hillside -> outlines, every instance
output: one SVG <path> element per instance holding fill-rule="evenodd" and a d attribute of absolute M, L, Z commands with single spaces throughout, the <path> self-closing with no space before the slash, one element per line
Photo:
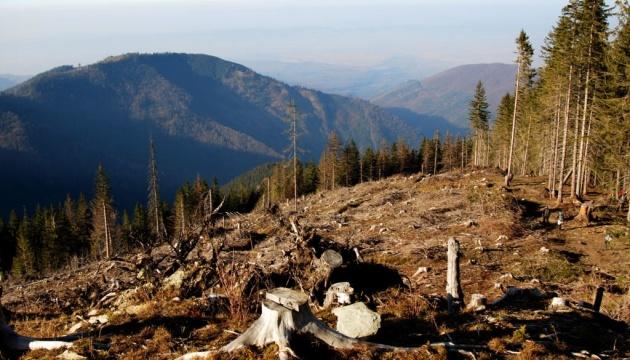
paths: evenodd
<path fill-rule="evenodd" d="M 351 301 L 362 301 L 381 316 L 380 330 L 368 340 L 377 343 L 417 348 L 389 355 L 363 347 L 339 352 L 310 337 L 292 338 L 291 347 L 302 359 L 354 359 L 377 358 L 408 359 L 526 359 L 623 358 L 630 356 L 630 292 L 630 237 L 621 212 L 607 206 L 598 192 L 588 194 L 598 205 L 590 225 L 576 220 L 577 207 L 569 202 L 562 207 L 566 219 L 562 227 L 541 223 L 542 210 L 552 201 L 540 196 L 546 179 L 533 177 L 515 179 L 511 190 L 501 188 L 502 174 L 485 170 L 462 173 L 449 173 L 426 177 L 420 174 L 386 179 L 313 195 L 300 200 L 298 213 L 292 213 L 289 204 L 267 211 L 261 209 L 245 215 L 231 214 L 217 223 L 187 257 L 182 267 L 172 275 L 173 261 L 166 246 L 149 253 L 79 266 L 39 281 L 22 283 L 7 282 L 1 301 L 10 316 L 10 325 L 21 334 L 32 336 L 55 336 L 73 330 L 91 338 L 80 341 L 72 351 L 93 359 L 124 358 L 172 359 L 191 351 L 212 350 L 211 359 L 277 359 L 277 346 L 243 348 L 231 356 L 219 354 L 217 349 L 235 339 L 260 315 L 259 303 L 265 291 L 280 286 L 311 292 L 311 310 L 326 324 L 334 327 L 337 320 L 330 310 L 320 308 L 322 290 L 313 279 L 321 279 L 318 259 L 326 249 L 340 252 L 344 263 L 330 273 L 328 285 L 347 280 L 354 290 Z M 468 309 L 459 314 L 448 315 L 445 298 L 447 238 L 454 237 L 461 243 L 461 284 L 466 304 L 475 293 L 488 297 L 488 304 L 482 309 Z M 589 309 L 596 287 L 605 290 L 600 314 Z M 23 359 L 51 359 L 63 351 L 38 351 L 24 354 Z M 552 297 L 564 298 L 566 306 L 550 307 Z M 604 248 L 603 234 L 611 234 L 612 242 Z"/>
<path fill-rule="evenodd" d="M 401 137 L 414 144 L 418 141 L 418 129 L 367 102 L 288 85 L 258 74 L 243 66 L 206 55 L 172 54 L 130 54 L 110 58 L 92 65 L 79 67 L 63 66 L 41 74 L 0 94 L 0 160 L 5 174 L 0 181 L 1 213 L 13 208 L 62 201 L 66 193 L 91 192 L 93 175 L 97 165 L 102 162 L 112 182 L 115 200 L 125 208 L 145 198 L 148 138 L 153 136 L 157 149 L 162 189 L 167 199 L 172 197 L 177 186 L 199 174 L 207 179 L 217 176 L 222 183 L 258 164 L 281 159 L 288 144 L 286 117 L 288 101 L 294 100 L 300 113 L 301 126 L 300 145 L 306 151 L 305 158 L 318 159 L 329 131 L 335 131 L 344 139 L 352 138 L 362 147 L 378 145 L 382 138 L 390 142 Z"/>
<path fill-rule="evenodd" d="M 494 63 L 496 64 L 478 64 L 458 66 L 427 78 L 421 81 L 413 80 L 407 81 L 401 84 L 395 89 L 377 96 L 372 99 L 374 103 L 387 108 L 405 108 L 419 114 L 443 117 L 454 125 L 464 128 L 468 127 L 468 107 L 478 81 L 483 81 L 486 90 L 491 112 L 495 112 L 501 97 L 509 92 L 513 92 L 516 69 L 515 65 Z"/>

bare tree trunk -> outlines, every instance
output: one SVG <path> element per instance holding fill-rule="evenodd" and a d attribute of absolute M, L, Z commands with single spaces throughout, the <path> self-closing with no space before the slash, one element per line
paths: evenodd
<path fill-rule="evenodd" d="M 577 190 L 576 188 L 577 182 L 577 156 L 579 136 L 579 125 L 580 111 L 581 109 L 580 104 L 581 98 L 578 93 L 575 112 L 574 130 L 573 149 L 572 154 L 571 179 L 570 198 L 575 199 Z M 579 76 L 578 79 L 579 82 Z"/>
<path fill-rule="evenodd" d="M 110 249 L 109 228 L 108 223 L 107 212 L 105 202 L 103 202 L 102 205 L 103 214 L 104 218 L 104 222 L 105 242 L 105 254 L 107 259 L 109 259 L 111 254 L 110 253 Z"/>
<path fill-rule="evenodd" d="M 590 141 L 590 136 L 593 110 L 591 108 L 591 114 L 589 119 L 588 128 L 586 134 L 586 139 L 583 157 L 583 173 L 581 177 L 582 187 L 581 195 L 586 194 L 588 190 L 589 178 L 588 174 L 591 170 L 587 166 L 589 162 L 588 157 L 588 153 Z"/>
<path fill-rule="evenodd" d="M 508 160 L 508 164 L 507 175 L 505 179 L 505 187 L 510 185 L 510 181 L 512 174 L 512 160 L 514 148 L 515 135 L 518 100 L 519 92 L 519 85 L 521 69 L 521 63 L 519 60 L 517 71 L 515 90 L 515 94 L 513 114 L 511 134 L 510 147 L 509 155 Z"/>
<path fill-rule="evenodd" d="M 558 151 L 559 140 L 560 128 L 560 115 L 561 97 L 560 93 L 558 94 L 557 109 L 556 121 L 555 128 L 555 136 L 553 152 L 553 159 L 552 180 L 550 188 L 552 192 L 552 197 L 556 187 L 556 177 L 557 171 Z"/>
<path fill-rule="evenodd" d="M 524 160 L 523 164 L 522 175 L 526 175 L 527 170 L 528 156 L 529 146 L 529 142 L 531 126 L 531 120 L 530 118 L 530 123 L 528 124 L 528 128 L 526 137 L 526 141 L 524 155 Z"/>
<path fill-rule="evenodd" d="M 463 294 L 460 282 L 459 259 L 460 243 L 454 238 L 452 237 L 448 239 L 448 251 L 447 284 L 446 288 L 449 314 L 452 314 L 458 311 L 463 300 Z"/>
<path fill-rule="evenodd" d="M 569 69 L 569 74 L 567 94 L 566 101 L 565 110 L 565 114 L 563 134 L 562 151 L 560 160 L 560 164 L 558 190 L 558 194 L 557 203 L 561 205 L 563 198 L 564 175 L 566 156 L 567 138 L 568 132 L 568 128 L 571 98 L 572 82 L 572 77 L 573 65 L 571 65 Z"/>

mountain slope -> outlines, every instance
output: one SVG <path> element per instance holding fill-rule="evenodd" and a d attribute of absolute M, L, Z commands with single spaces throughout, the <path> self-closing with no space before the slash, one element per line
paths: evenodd
<path fill-rule="evenodd" d="M 145 197 L 145 181 L 148 137 L 153 136 L 156 142 L 164 194 L 168 199 L 182 182 L 199 174 L 206 178 L 215 176 L 224 181 L 258 164 L 279 159 L 288 145 L 285 118 L 288 101 L 294 100 L 299 110 L 302 124 L 300 143 L 307 152 L 306 157 L 318 158 L 329 131 L 336 131 L 344 138 L 354 138 L 360 146 L 377 145 L 382 138 L 392 141 L 401 136 L 411 142 L 417 141 L 417 132 L 414 127 L 367 102 L 290 86 L 258 74 L 243 66 L 206 55 L 168 54 L 142 55 L 131 54 L 109 58 L 96 64 L 77 68 L 68 66 L 53 69 L 0 94 L 0 165 L 9 173 L 0 180 L 0 195 L 3 209 L 62 200 L 65 193 L 90 192 L 94 170 L 99 162 L 103 163 L 110 176 L 116 198 L 124 207 Z"/>
<path fill-rule="evenodd" d="M 491 112 L 495 111 L 502 96 L 513 90 L 516 69 L 515 65 L 496 63 L 492 64 L 479 64 L 458 66 L 425 79 L 421 81 L 413 80 L 402 83 L 396 89 L 371 99 L 376 104 L 384 107 L 405 108 L 417 113 L 443 117 L 453 124 L 462 127 L 468 127 L 468 106 L 476 85 L 478 81 L 482 81 L 486 89 Z"/>

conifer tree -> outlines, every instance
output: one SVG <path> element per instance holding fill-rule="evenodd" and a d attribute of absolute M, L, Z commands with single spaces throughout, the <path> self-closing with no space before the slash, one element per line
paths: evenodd
<path fill-rule="evenodd" d="M 19 225 L 17 233 L 17 243 L 16 256 L 13 262 L 12 272 L 14 276 L 19 278 L 26 277 L 31 277 L 35 276 L 37 272 L 35 254 L 31 241 L 32 233 L 31 224 L 26 212 Z"/>
<path fill-rule="evenodd" d="M 113 254 L 114 249 L 113 232 L 115 221 L 115 214 L 109 181 L 102 165 L 99 163 L 95 179 L 95 184 L 94 197 L 91 204 L 92 224 L 92 229 L 90 237 L 91 241 L 91 252 L 93 257 L 98 258 L 104 257 L 109 259 Z"/>
<path fill-rule="evenodd" d="M 469 107 L 469 118 L 472 130 L 473 130 L 474 161 L 473 162 L 474 166 L 487 166 L 488 143 L 487 138 L 489 127 L 489 118 L 490 114 L 487 107 L 489 107 L 486 96 L 486 92 L 482 82 L 480 80 L 476 86 L 474 95 Z"/>
<path fill-rule="evenodd" d="M 512 170 L 512 159 L 514 151 L 518 112 L 519 110 L 519 96 L 524 96 L 523 92 L 530 85 L 533 75 L 531 67 L 533 53 L 533 49 L 525 32 L 521 31 L 517 39 L 517 71 L 515 89 L 513 114 L 511 132 L 510 148 L 508 158 L 508 168 L 505 180 L 505 185 L 508 186 L 513 175 Z"/>
<path fill-rule="evenodd" d="M 159 184 L 157 163 L 153 138 L 150 138 L 149 145 L 149 160 L 148 193 L 147 209 L 149 210 L 151 220 L 150 225 L 150 230 L 154 240 L 150 242 L 159 244 L 163 242 L 166 235 L 166 230 L 163 219 L 163 211 L 159 193 Z"/>

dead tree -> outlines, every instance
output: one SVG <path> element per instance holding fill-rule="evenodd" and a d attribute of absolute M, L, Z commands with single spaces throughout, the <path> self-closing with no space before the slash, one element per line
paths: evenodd
<path fill-rule="evenodd" d="M 449 314 L 452 314 L 456 312 L 460 309 L 463 298 L 463 293 L 460 282 L 460 270 L 459 261 L 460 243 L 454 238 L 452 237 L 448 239 L 448 259 L 447 280 L 447 284 L 446 288 Z"/>

